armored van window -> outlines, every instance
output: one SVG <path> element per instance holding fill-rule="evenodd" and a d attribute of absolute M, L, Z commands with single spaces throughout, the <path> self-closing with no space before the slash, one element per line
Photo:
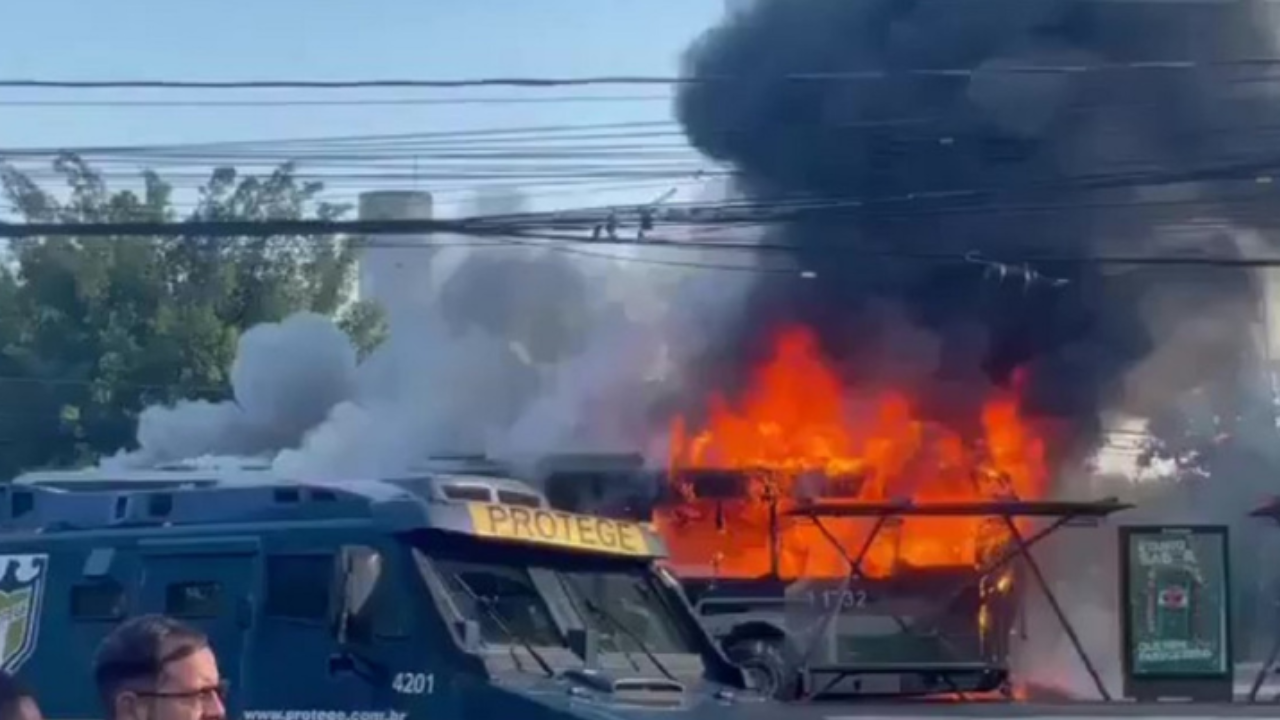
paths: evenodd
<path fill-rule="evenodd" d="M 447 499 L 463 501 L 492 502 L 492 495 L 490 489 L 485 486 L 455 485 L 449 485 L 442 488 L 442 492 Z"/>
<path fill-rule="evenodd" d="M 498 502 L 505 504 L 519 506 L 534 508 L 540 508 L 544 504 L 542 498 L 537 494 L 498 490 L 497 494 Z"/>
<path fill-rule="evenodd" d="M 264 612 L 268 616 L 298 620 L 325 622 L 329 616 L 329 588 L 333 578 L 334 558 L 331 554 L 299 554 L 295 555 L 272 555 L 266 559 L 266 586 Z"/>
<path fill-rule="evenodd" d="M 166 614 L 180 618 L 205 618 L 216 617 L 221 609 L 222 589 L 220 583 L 202 581 L 172 583 L 166 587 L 165 610 Z"/>
<path fill-rule="evenodd" d="M 75 585 L 70 590 L 70 616 L 77 621 L 118 621 L 126 615 L 126 598 L 122 586 L 112 580 Z"/>

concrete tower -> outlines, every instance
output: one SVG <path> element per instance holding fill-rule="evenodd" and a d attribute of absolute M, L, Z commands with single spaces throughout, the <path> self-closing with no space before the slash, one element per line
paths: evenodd
<path fill-rule="evenodd" d="M 429 291 L 429 270 L 433 252 L 428 245 L 429 233 L 372 235 L 359 261 L 358 295 L 360 299 L 377 302 L 389 313 L 411 306 Z M 430 193 L 418 191 L 375 191 L 360 194 L 358 204 L 359 219 L 364 220 L 430 220 L 433 216 L 433 199 Z"/>

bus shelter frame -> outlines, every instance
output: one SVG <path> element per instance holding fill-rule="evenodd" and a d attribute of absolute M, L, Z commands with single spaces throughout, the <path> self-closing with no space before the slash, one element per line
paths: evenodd
<path fill-rule="evenodd" d="M 1003 500 L 983 502 L 915 502 L 906 500 L 897 502 L 825 501 L 787 510 L 787 515 L 807 518 L 838 551 L 851 568 L 845 582 L 866 580 L 863 563 L 874 542 L 891 519 L 915 517 L 983 517 L 999 519 L 1008 531 L 1012 542 L 1003 547 L 999 555 L 978 567 L 972 577 L 958 584 L 937 606 L 944 608 L 1000 570 L 1019 560 L 1025 563 L 1035 584 L 1043 594 L 1103 701 L 1112 701 L 1111 695 L 1031 550 L 1051 535 L 1066 527 L 1095 527 L 1112 514 L 1135 507 L 1114 497 L 1091 501 L 1041 501 Z M 809 666 L 809 660 L 816 646 L 815 640 L 804 651 L 800 667 L 808 697 L 812 698 L 829 691 L 846 678 L 857 675 L 903 671 L 902 667 L 865 666 Z M 863 518 L 872 522 L 872 528 L 852 555 L 823 520 Z M 1027 536 L 1018 526 L 1017 519 L 1047 519 L 1047 524 Z M 905 634 L 919 634 L 920 620 L 913 623 L 894 613 L 893 620 Z M 820 691 L 812 692 L 814 674 L 832 676 Z M 822 621 L 822 628 L 830 627 L 841 611 L 838 603 Z M 910 669 L 916 672 L 935 672 L 946 678 L 941 667 L 933 668 L 927 663 Z M 1280 656 L 1280 638 L 1278 634 L 1275 653 Z"/>
<path fill-rule="evenodd" d="M 1255 703 L 1266 680 L 1267 675 L 1280 659 L 1280 629 L 1274 633 L 1268 653 L 1251 684 L 1247 699 L 1248 703 Z M 1280 526 L 1280 497 L 1272 499 L 1262 506 L 1250 512 L 1248 516 L 1271 521 Z"/>

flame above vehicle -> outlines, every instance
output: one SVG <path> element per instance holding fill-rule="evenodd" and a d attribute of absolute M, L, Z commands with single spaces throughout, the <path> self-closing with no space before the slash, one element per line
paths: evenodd
<path fill-rule="evenodd" d="M 785 329 L 777 335 L 771 358 L 755 372 L 752 382 L 735 407 L 720 394 L 709 398 L 705 422 L 694 429 L 683 415 L 672 421 L 669 477 L 679 501 L 656 510 L 655 523 L 667 541 L 675 570 L 688 574 L 746 578 L 776 574 L 784 578 L 844 576 L 850 568 L 843 554 L 812 520 L 783 516 L 784 511 L 805 503 L 890 501 L 908 498 L 917 502 L 966 502 L 1044 498 L 1048 479 L 1045 438 L 1020 412 L 1017 388 L 994 390 L 967 432 L 921 416 L 909 388 L 851 388 L 824 358 L 812 331 L 798 326 Z M 898 567 L 972 566 L 983 558 L 985 550 L 1009 538 L 1002 521 L 979 517 L 913 517 L 887 522 L 863 557 L 862 570 L 867 577 L 886 577 Z M 856 556 L 875 520 L 834 518 L 821 521 L 850 557 Z M 701 495 L 691 478 L 712 469 L 734 471 L 746 481 L 735 497 Z M 777 527 L 775 550 L 770 527 Z"/>

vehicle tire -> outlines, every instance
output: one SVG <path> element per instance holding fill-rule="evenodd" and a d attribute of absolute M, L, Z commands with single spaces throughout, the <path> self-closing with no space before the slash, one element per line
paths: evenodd
<path fill-rule="evenodd" d="M 725 646 L 725 652 L 729 660 L 740 667 L 749 677 L 758 692 L 779 700 L 787 701 L 797 699 L 799 692 L 800 678 L 786 658 L 784 642 L 781 638 L 755 637 L 729 639 Z"/>

